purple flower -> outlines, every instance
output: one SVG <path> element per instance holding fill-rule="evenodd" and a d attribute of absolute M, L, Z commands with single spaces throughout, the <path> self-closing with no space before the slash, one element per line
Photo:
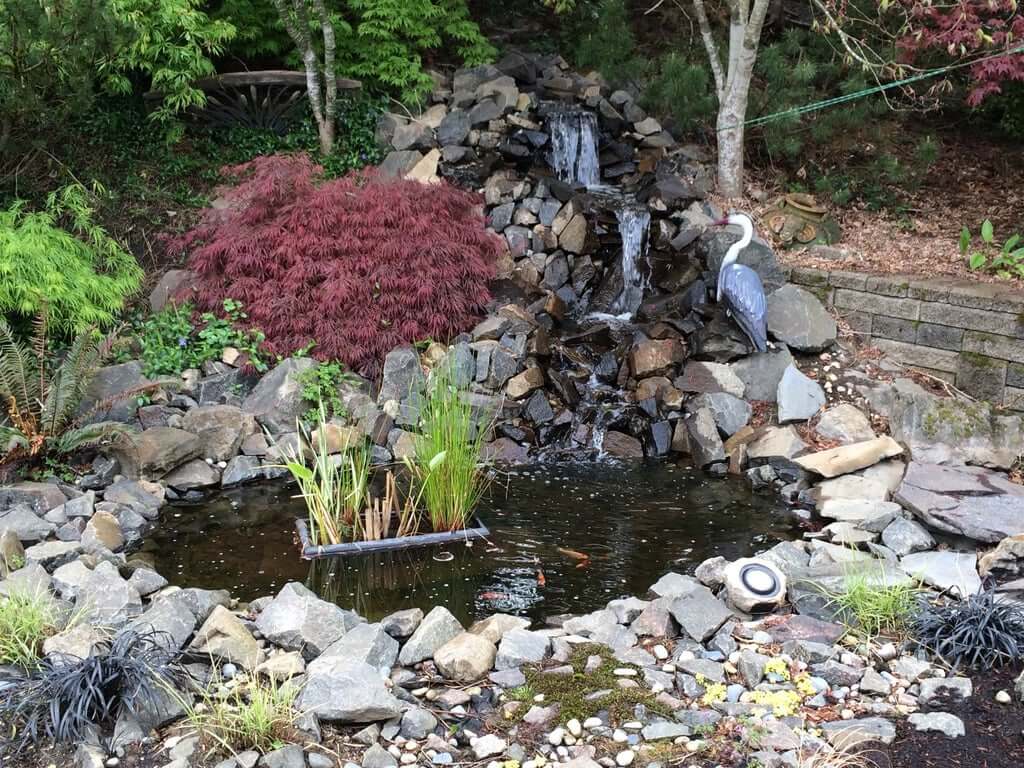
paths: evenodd
<path fill-rule="evenodd" d="M 188 342 L 187 338 L 182 336 L 183 337 L 179 337 L 178 342 L 179 347 L 183 347 L 182 348 L 187 346 Z"/>

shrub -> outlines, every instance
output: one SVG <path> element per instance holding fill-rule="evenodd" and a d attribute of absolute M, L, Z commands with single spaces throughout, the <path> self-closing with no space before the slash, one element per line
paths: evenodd
<path fill-rule="evenodd" d="M 325 411 L 327 418 L 343 418 L 347 416 L 347 410 L 341 396 L 341 387 L 354 378 L 342 362 L 328 361 L 300 372 L 297 377 L 297 381 L 302 391 L 303 400 L 314 405 L 304 415 L 304 421 L 312 423 L 317 421 L 321 406 Z"/>
<path fill-rule="evenodd" d="M 434 371 L 421 413 L 421 434 L 416 435 L 414 471 L 434 532 L 459 530 L 464 528 L 486 488 L 487 475 L 482 463 L 482 449 L 488 425 L 480 423 L 464 389 L 455 386 L 450 375 L 442 366 Z"/>
<path fill-rule="evenodd" d="M 142 633 L 124 629 L 113 640 L 103 641 L 97 653 L 82 660 L 67 658 L 44 658 L 26 677 L 13 679 L 10 685 L 0 689 L 0 721 L 6 725 L 0 737 L 0 756 L 21 751 L 45 738 L 53 741 L 76 742 L 90 736 L 95 728 L 113 726 L 120 714 L 137 712 L 141 706 L 154 704 L 182 683 L 186 675 L 168 648 L 173 644 L 166 635 L 154 632 Z"/>
<path fill-rule="evenodd" d="M 142 278 L 142 271 L 134 258 L 93 221 L 87 191 L 79 185 L 72 185 L 50 195 L 43 210 L 29 212 L 20 201 L 0 213 L 0 310 L 11 323 L 24 322 L 46 308 L 51 325 L 59 334 L 70 334 L 94 326 L 110 326 L 128 297 L 137 292 Z"/>
<path fill-rule="evenodd" d="M 915 618 L 911 626 L 912 634 L 920 644 L 952 666 L 986 669 L 1008 663 L 1018 663 L 1024 656 L 1024 612 L 1019 605 L 999 599 L 993 590 L 986 590 L 959 601 L 949 602 L 943 605 L 928 605 Z"/>
<path fill-rule="evenodd" d="M 278 684 L 252 674 L 236 681 L 233 687 L 224 694 L 220 690 L 220 681 L 214 678 L 200 697 L 202 706 L 187 707 L 187 721 L 202 738 L 213 742 L 213 751 L 231 754 L 250 749 L 265 752 L 272 750 L 279 741 L 285 739 L 298 716 L 293 706 L 299 688 L 288 682 Z"/>
<path fill-rule="evenodd" d="M 0 596 L 0 665 L 13 665 L 24 668 L 31 668 L 38 662 L 43 642 L 58 630 L 59 616 L 57 605 L 48 592 L 17 591 L 5 596 Z"/>
<path fill-rule="evenodd" d="M 202 313 L 199 318 L 200 326 L 194 325 L 192 305 L 186 302 L 180 305 L 172 303 L 141 323 L 137 331 L 144 371 L 147 377 L 180 375 L 185 369 L 200 368 L 205 362 L 221 359 L 225 348 L 234 347 L 247 357 L 250 366 L 264 372 L 268 367 L 259 354 L 264 335 L 256 329 L 243 329 L 238 326 L 248 319 L 240 303 L 226 298 L 222 303 L 223 317 L 218 317 L 211 312 Z"/>
<path fill-rule="evenodd" d="M 112 422 L 84 423 L 88 415 L 76 415 L 85 392 L 97 369 L 109 354 L 115 337 L 98 339 L 93 331 L 82 332 L 74 339 L 59 365 L 53 368 L 49 349 L 45 317 L 39 317 L 30 345 L 18 341 L 5 321 L 0 318 L 0 397 L 6 405 L 8 424 L 0 426 L 0 443 L 4 451 L 2 458 L 25 457 L 32 459 L 49 452 L 63 454 L 125 434 L 130 429 L 125 425 Z M 126 398 L 163 384 L 159 382 L 121 396 Z"/>
<path fill-rule="evenodd" d="M 222 195 L 227 207 L 205 210 L 197 228 L 170 243 L 173 251 L 191 250 L 188 267 L 196 273 L 197 307 L 211 312 L 229 296 L 245 303 L 251 325 L 264 330 L 269 351 L 284 357 L 315 342 L 313 355 L 322 360 L 339 360 L 363 375 L 376 375 L 388 350 L 423 337 L 446 339 L 474 324 L 489 298 L 487 284 L 502 247 L 500 239 L 485 230 L 478 197 L 445 184 L 425 185 L 412 181 L 388 180 L 369 170 L 318 183 L 320 168 L 303 156 L 273 155 L 227 170 L 238 183 Z"/>

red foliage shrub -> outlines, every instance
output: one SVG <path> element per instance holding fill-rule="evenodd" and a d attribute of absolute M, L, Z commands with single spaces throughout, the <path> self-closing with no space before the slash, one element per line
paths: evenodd
<path fill-rule="evenodd" d="M 502 249 L 500 238 L 486 231 L 479 197 L 445 184 L 425 185 L 412 181 L 386 179 L 372 170 L 355 172 L 343 178 L 319 183 L 320 168 L 303 155 L 272 155 L 223 171 L 236 185 L 223 193 L 219 206 L 205 210 L 196 228 L 171 242 L 173 252 L 190 252 L 188 267 L 199 275 L 191 297 L 199 309 L 217 311 L 226 297 L 242 301 L 252 325 L 264 331 L 270 352 L 287 355 L 315 340 L 314 355 L 321 359 L 338 359 L 365 375 L 376 375 L 387 352 L 398 344 L 427 338 L 446 339 L 472 326 L 489 299 L 488 283 Z"/>

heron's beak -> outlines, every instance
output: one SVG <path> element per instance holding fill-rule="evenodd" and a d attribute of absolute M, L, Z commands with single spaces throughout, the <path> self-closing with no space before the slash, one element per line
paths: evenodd
<path fill-rule="evenodd" d="M 724 217 L 719 219 L 712 222 L 712 226 L 723 226 L 728 225 L 728 217 Z"/>

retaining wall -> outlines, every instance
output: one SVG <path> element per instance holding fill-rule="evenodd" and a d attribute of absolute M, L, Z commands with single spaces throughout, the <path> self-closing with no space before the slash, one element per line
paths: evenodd
<path fill-rule="evenodd" d="M 978 283 L 950 278 L 922 279 L 795 267 L 788 270 L 789 281 L 811 290 L 837 311 L 857 334 L 898 361 L 927 371 L 977 398 L 1024 411 L 1024 292 L 1019 287 L 996 283 Z"/>

